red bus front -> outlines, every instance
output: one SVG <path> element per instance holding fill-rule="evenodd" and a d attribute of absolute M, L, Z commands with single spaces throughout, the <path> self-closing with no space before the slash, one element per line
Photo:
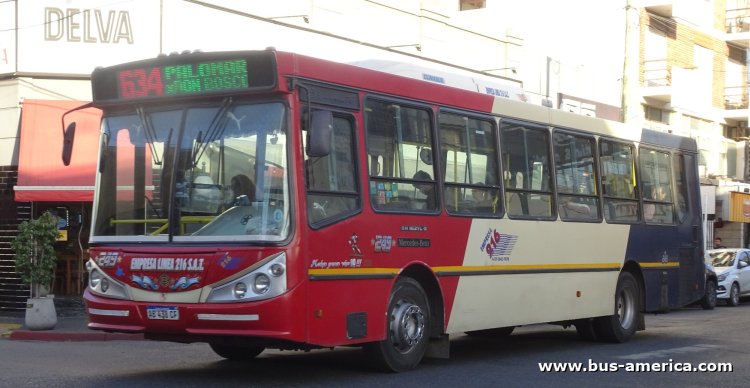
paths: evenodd
<path fill-rule="evenodd" d="M 295 233 L 302 210 L 296 205 L 293 143 L 298 145 L 300 136 L 291 130 L 293 95 L 279 87 L 274 55 L 270 52 L 242 57 L 198 54 L 170 57 L 99 70 L 93 74 L 94 104 L 103 110 L 100 156 L 91 237 L 91 258 L 88 264 L 89 286 L 84 293 L 92 329 L 144 333 L 149 337 L 185 341 L 211 341 L 217 337 L 239 336 L 305 343 L 304 298 L 296 296 L 303 292 L 306 266 L 299 262 L 299 233 Z"/>

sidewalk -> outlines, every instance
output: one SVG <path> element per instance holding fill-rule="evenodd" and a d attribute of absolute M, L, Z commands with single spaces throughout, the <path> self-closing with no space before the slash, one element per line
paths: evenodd
<path fill-rule="evenodd" d="M 55 306 L 57 314 L 57 324 L 53 330 L 31 330 L 24 328 L 24 311 L 14 312 L 0 312 L 0 335 L 1 339 L 18 340 L 47 341 L 100 341 L 123 340 L 143 340 L 143 334 L 108 333 L 96 330 L 92 330 L 87 327 L 88 321 L 81 297 L 63 297 L 55 299 Z"/>

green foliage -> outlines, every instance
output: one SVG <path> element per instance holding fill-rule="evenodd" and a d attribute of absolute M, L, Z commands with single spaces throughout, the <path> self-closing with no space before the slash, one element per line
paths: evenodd
<path fill-rule="evenodd" d="M 23 282 L 34 289 L 36 285 L 48 287 L 53 279 L 57 259 L 54 246 L 58 234 L 57 225 L 58 218 L 46 211 L 42 216 L 34 220 L 22 222 L 19 226 L 18 234 L 11 245 L 15 253 L 15 264 L 16 270 Z"/>

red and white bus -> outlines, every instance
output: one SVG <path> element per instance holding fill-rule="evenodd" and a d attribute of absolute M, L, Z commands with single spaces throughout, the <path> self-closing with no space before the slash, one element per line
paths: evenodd
<path fill-rule="evenodd" d="M 575 326 L 583 337 L 623 343 L 644 327 L 643 313 L 679 307 L 701 298 L 704 285 L 696 144 L 693 140 L 592 118 L 476 92 L 275 50 L 178 54 L 98 69 L 92 75 L 93 101 L 90 105 L 102 110 L 101 142 L 90 244 L 89 283 L 84 295 L 91 329 L 144 334 L 147 339 L 209 343 L 218 354 L 229 359 L 251 359 L 267 348 L 294 349 L 362 345 L 383 370 L 402 371 L 416 367 L 426 353 L 447 358 L 450 334 L 508 335 L 515 326 L 547 322 Z"/>

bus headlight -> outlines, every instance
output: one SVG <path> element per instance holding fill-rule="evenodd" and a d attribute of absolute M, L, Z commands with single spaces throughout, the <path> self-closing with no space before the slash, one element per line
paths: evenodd
<path fill-rule="evenodd" d="M 286 262 L 286 254 L 282 252 L 271 256 L 263 260 L 251 269 L 235 278 L 222 284 L 220 283 L 213 288 L 205 301 L 211 303 L 243 302 L 269 299 L 280 295 L 287 291 Z"/>
<path fill-rule="evenodd" d="M 268 292 L 271 282 L 270 277 L 262 273 L 255 276 L 253 283 L 253 291 L 257 294 L 263 294 Z"/>
<path fill-rule="evenodd" d="M 275 263 L 269 267 L 269 273 L 273 276 L 278 277 L 283 275 L 285 271 L 285 266 L 279 263 Z"/>
<path fill-rule="evenodd" d="M 239 282 L 235 284 L 234 289 L 234 295 L 236 299 L 242 299 L 244 298 L 247 291 L 247 286 L 244 282 Z"/>
<path fill-rule="evenodd" d="M 130 299 L 125 285 L 110 277 L 99 268 L 91 259 L 86 265 L 89 273 L 89 291 L 93 294 L 101 296 L 119 299 Z"/>
<path fill-rule="evenodd" d="M 89 287 L 94 288 L 98 287 L 101 281 L 102 277 L 102 273 L 95 269 L 94 269 L 90 271 L 89 278 Z"/>

